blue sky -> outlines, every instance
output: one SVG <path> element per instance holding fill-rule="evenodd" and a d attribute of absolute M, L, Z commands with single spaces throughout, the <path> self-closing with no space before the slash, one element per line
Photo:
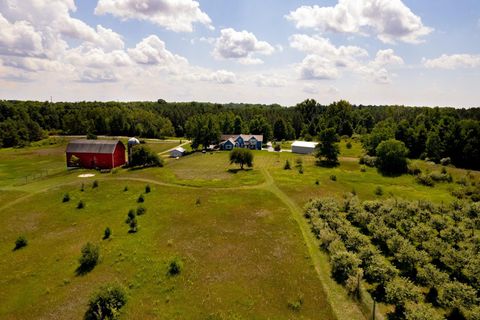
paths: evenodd
<path fill-rule="evenodd" d="M 480 94 L 477 87 L 480 82 L 480 2 L 472 0 L 455 1 L 451 0 L 420 1 L 404 0 L 255 1 L 189 0 L 5 0 L 0 3 L 0 99 L 70 100 L 146 100 L 236 102 L 295 104 L 307 98 L 314 98 L 323 103 L 346 99 L 357 104 L 394 104 L 467 107 L 480 106 Z"/>

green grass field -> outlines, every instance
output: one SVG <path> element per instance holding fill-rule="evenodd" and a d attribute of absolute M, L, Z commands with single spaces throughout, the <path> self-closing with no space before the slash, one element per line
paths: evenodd
<path fill-rule="evenodd" d="M 369 312 L 346 295 L 345 290 L 330 279 L 328 258 L 322 254 L 301 215 L 305 202 L 312 198 L 326 195 L 340 197 L 354 190 L 361 200 L 376 198 L 374 191 L 377 186 L 382 186 L 385 198 L 391 196 L 437 202 L 452 202 L 451 191 L 460 185 L 443 183 L 432 188 L 418 185 L 410 175 L 393 178 L 383 177 L 371 167 L 362 172 L 355 157 L 362 152 L 355 143 L 347 152 L 341 145 L 342 156 L 340 166 L 333 168 L 316 167 L 313 156 L 256 151 L 253 170 L 238 171 L 228 160 L 228 153 L 196 153 L 180 159 L 166 159 L 165 167 L 140 170 L 119 169 L 107 174 L 83 170 L 66 171 L 64 160 L 65 140 L 52 145 L 41 144 L 23 149 L 0 149 L 0 262 L 0 319 L 83 318 L 89 296 L 102 284 L 116 282 L 127 288 L 128 302 L 122 311 L 121 319 L 367 319 Z M 102 262 L 88 274 L 78 277 L 75 272 L 81 247 L 88 241 L 99 244 Z M 138 207 L 137 199 L 148 183 L 153 191 L 145 196 L 146 215 L 138 217 L 139 231 L 130 235 L 125 221 L 128 210 Z M 170 277 L 166 274 L 168 260 L 176 256 L 184 261 L 184 268 L 178 277 Z M 24 234 L 29 242 L 27 247 L 13 252 L 15 238 Z M 456 180 L 465 175 L 467 171 L 448 168 Z M 108 225 L 113 233 L 111 240 L 102 240 L 103 231 Z M 304 171 L 301 175 L 295 167 L 296 159 L 302 159 Z M 288 305 L 301 300 L 302 304 L 297 311 Z M 78 178 L 84 172 L 97 174 L 92 178 Z M 292 164 L 292 170 L 282 169 L 287 158 Z M 421 162 L 420 165 L 433 171 L 440 168 Z M 86 203 L 85 209 L 75 209 L 81 199 Z M 63 195 L 68 192 L 72 199 L 62 204 Z M 99 188 L 92 189 L 92 180 L 99 180 Z M 167 151 L 171 145 L 155 146 Z M 79 191 L 83 182 L 86 191 Z"/>

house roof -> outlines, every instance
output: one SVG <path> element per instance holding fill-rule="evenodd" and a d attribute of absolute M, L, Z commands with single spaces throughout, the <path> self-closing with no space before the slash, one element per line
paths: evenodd
<path fill-rule="evenodd" d="M 318 143 L 316 142 L 298 141 L 294 141 L 291 146 L 294 147 L 302 147 L 315 148 Z"/>
<path fill-rule="evenodd" d="M 253 137 L 258 141 L 263 142 L 263 135 L 242 134 L 241 134 L 225 134 L 221 136 L 221 141 L 225 141 L 231 139 L 233 139 L 233 142 L 239 138 L 240 137 L 245 141 L 247 141 L 251 139 Z"/>
<path fill-rule="evenodd" d="M 184 151 L 186 150 L 182 147 L 178 147 L 174 149 L 173 148 L 172 153 L 174 151 L 178 151 L 182 153 L 186 152 Z"/>
<path fill-rule="evenodd" d="M 69 153 L 88 153 L 109 154 L 113 154 L 116 147 L 118 143 L 122 143 L 118 140 L 73 140 L 67 145 L 66 152 Z"/>

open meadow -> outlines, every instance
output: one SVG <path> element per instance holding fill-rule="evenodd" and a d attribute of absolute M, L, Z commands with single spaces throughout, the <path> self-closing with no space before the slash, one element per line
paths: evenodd
<path fill-rule="evenodd" d="M 179 159 L 167 159 L 164 167 L 137 170 L 117 169 L 104 174 L 91 170 L 65 170 L 65 139 L 56 140 L 21 149 L 0 149 L 0 287 L 0 319 L 81 319 L 85 313 L 89 297 L 102 284 L 117 283 L 127 289 L 128 302 L 122 310 L 121 319 L 365 319 L 370 316 L 370 309 L 353 301 L 342 287 L 331 279 L 328 256 L 318 249 L 318 244 L 303 217 L 303 206 L 312 198 L 330 196 L 340 199 L 347 193 L 354 193 L 362 200 L 393 197 L 415 200 L 427 200 L 439 204 L 453 202 L 452 191 L 462 187 L 455 183 L 439 183 L 434 188 L 416 184 L 414 176 L 384 177 L 373 168 L 362 169 L 355 157 L 361 148 L 356 142 L 351 150 L 343 147 L 339 166 L 334 168 L 317 167 L 313 157 L 281 152 L 255 151 L 254 169 L 240 170 L 229 162 L 227 152 L 195 153 Z M 100 251 L 100 263 L 90 272 L 80 275 L 76 273 L 81 247 L 88 242 L 98 244 Z M 130 209 L 136 210 L 140 206 L 146 207 L 146 213 L 138 217 L 138 231 L 131 234 L 125 220 Z M 174 258 L 179 259 L 183 266 L 179 276 L 167 275 L 168 263 Z M 26 247 L 14 251 L 15 241 L 21 234 L 29 240 Z M 176 146 L 178 141 L 164 144 L 157 143 L 155 151 L 160 153 Z M 455 182 L 468 174 L 465 170 L 449 168 Z M 419 165 L 432 171 L 441 169 L 420 161 Z M 109 227 L 112 232 L 111 238 L 103 240 L 104 229 Z M 77 176 L 91 172 L 95 177 L 81 178 Z M 291 170 L 283 169 L 287 159 L 291 164 Z M 383 188 L 382 196 L 374 193 L 378 187 Z M 138 204 L 138 197 L 143 194 L 144 202 Z M 478 172 L 469 172 L 478 181 Z M 84 202 L 84 208 L 77 208 L 80 201 Z M 70 200 L 63 202 L 66 193 Z M 146 193 L 147 184 L 152 191 Z"/>

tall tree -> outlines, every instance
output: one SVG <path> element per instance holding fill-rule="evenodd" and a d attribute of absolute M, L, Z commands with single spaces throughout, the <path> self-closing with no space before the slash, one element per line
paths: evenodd
<path fill-rule="evenodd" d="M 320 161 L 324 161 L 328 164 L 334 164 L 338 163 L 338 159 L 339 149 L 337 142 L 338 142 L 338 136 L 334 128 L 329 128 L 321 131 L 319 137 L 320 142 L 316 148 L 316 156 Z"/>

